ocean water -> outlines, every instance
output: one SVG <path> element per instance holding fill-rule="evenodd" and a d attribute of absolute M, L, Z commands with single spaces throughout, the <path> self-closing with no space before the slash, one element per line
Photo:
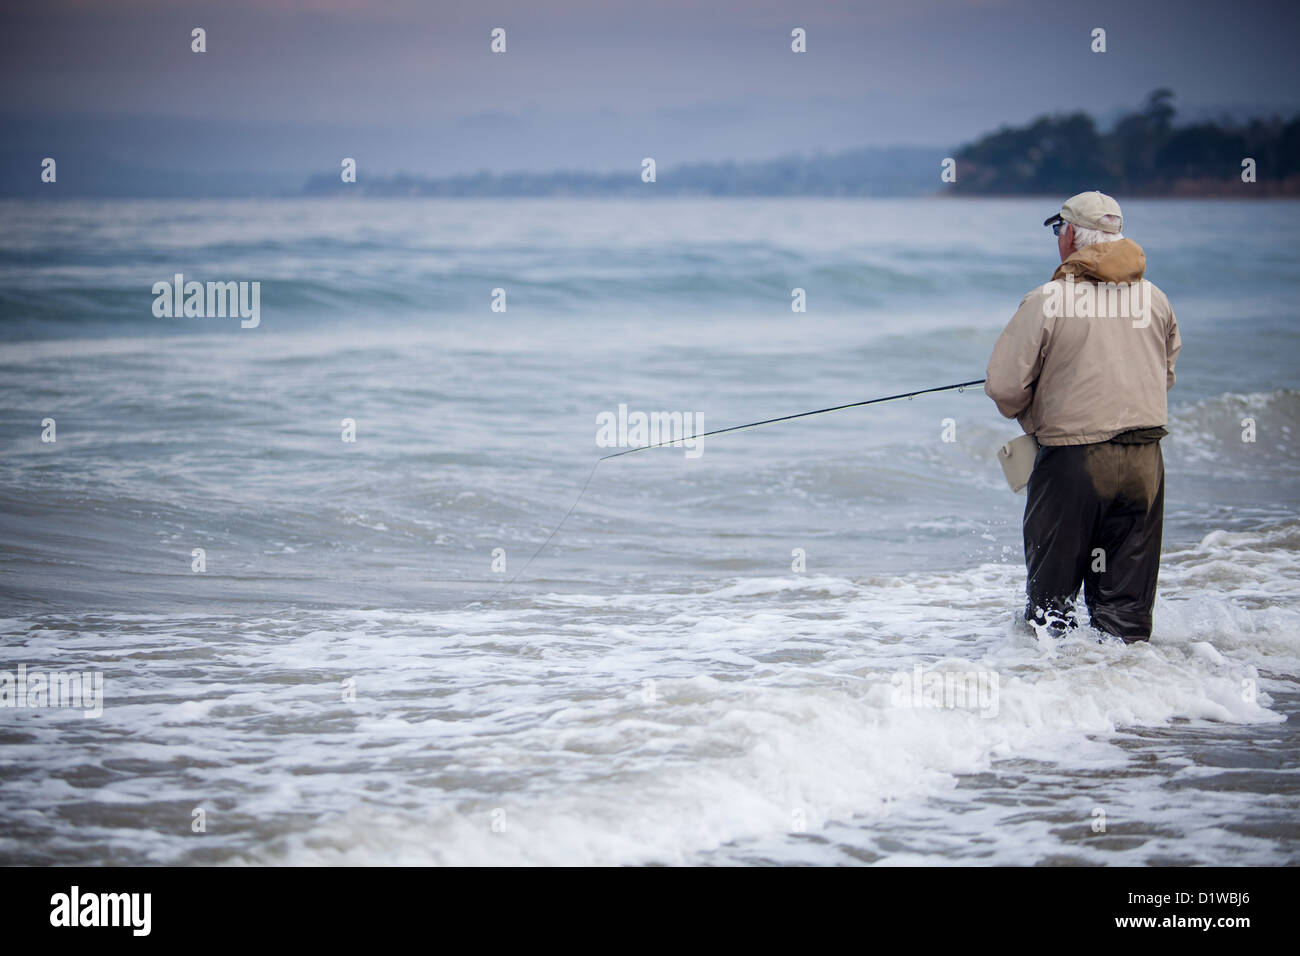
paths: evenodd
<path fill-rule="evenodd" d="M 433 864 L 1285 864 L 1300 860 L 1300 489 L 1296 203 L 1125 202 L 1126 225 L 1176 309 L 1185 342 L 1170 405 L 1164 559 L 1152 643 L 1126 648 L 1080 636 L 1053 643 L 1022 630 L 1021 499 L 1004 488 L 994 449 L 1017 432 L 975 388 L 705 439 L 698 456 L 668 447 L 594 464 L 598 415 L 627 410 L 689 412 L 703 430 L 981 377 L 994 339 L 1024 293 L 1049 277 L 1056 260 L 1043 200 L 364 201 L 288 200 L 276 202 L 0 203 L 0 671 L 93 671 L 104 676 L 102 716 L 67 708 L 0 707 L 0 860 L 12 863 Z M 260 320 L 154 317 L 152 285 L 181 272 L 188 281 L 260 281 Z M 903 692 L 936 676 L 976 680 L 983 695 L 932 708 Z M 585 495 L 548 546 L 529 563 L 592 475 Z M 791 312 L 792 289 L 806 290 L 807 313 Z"/>

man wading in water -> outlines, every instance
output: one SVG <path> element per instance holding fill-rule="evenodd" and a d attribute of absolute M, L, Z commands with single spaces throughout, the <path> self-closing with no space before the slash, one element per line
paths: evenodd
<path fill-rule="evenodd" d="M 1058 636 L 1077 626 L 1074 601 L 1082 584 L 1093 627 L 1131 642 L 1149 639 L 1162 539 L 1164 470 L 1159 440 L 1167 434 L 1166 390 L 1174 385 L 1174 365 L 1182 343 L 1175 317 L 1164 293 L 1144 279 L 1145 253 L 1122 235 L 1123 217 L 1117 201 L 1099 192 L 1084 192 L 1067 200 L 1059 213 L 1044 222 L 1056 233 L 1061 262 L 1050 282 L 1028 293 L 997 341 L 986 374 L 985 390 L 1005 417 L 1015 418 L 1040 445 L 1028 486 L 1023 528 L 1027 576 L 1026 620 Z"/>

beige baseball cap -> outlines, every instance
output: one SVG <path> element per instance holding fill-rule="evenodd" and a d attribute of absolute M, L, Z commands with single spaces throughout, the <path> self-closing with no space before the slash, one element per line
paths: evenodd
<path fill-rule="evenodd" d="M 1119 204 L 1111 197 L 1098 191 L 1089 191 L 1072 196 L 1063 204 L 1060 212 L 1044 221 L 1044 225 L 1048 226 L 1063 221 L 1085 228 L 1110 233 L 1122 232 L 1123 218 Z M 1118 216 L 1118 222 L 1105 223 L 1103 216 Z"/>

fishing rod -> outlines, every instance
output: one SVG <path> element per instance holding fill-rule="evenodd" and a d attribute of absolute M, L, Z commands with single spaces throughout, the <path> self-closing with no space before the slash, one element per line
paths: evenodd
<path fill-rule="evenodd" d="M 666 441 L 632 448 L 601 457 L 597 462 L 653 448 L 669 445 L 680 445 L 700 438 L 759 427 L 776 423 L 852 408 L 906 399 L 910 400 L 919 395 L 955 390 L 961 391 L 968 387 L 984 384 L 985 379 L 926 389 L 868 400 L 824 408 L 706 432 L 679 439 L 673 439 Z"/>
<path fill-rule="evenodd" d="M 510 587 L 545 549 L 559 532 L 575 510 L 585 494 L 599 465 L 604 461 L 638 452 L 671 445 L 679 447 L 690 441 L 848 409 L 912 399 L 921 395 L 951 391 L 963 392 L 966 388 L 984 384 L 985 380 L 981 379 L 937 387 L 923 389 L 862 401 L 838 405 L 714 430 L 679 439 L 674 439 L 627 449 L 600 457 L 595 461 L 574 502 L 557 525 L 518 572 L 488 599 L 494 599 Z"/>

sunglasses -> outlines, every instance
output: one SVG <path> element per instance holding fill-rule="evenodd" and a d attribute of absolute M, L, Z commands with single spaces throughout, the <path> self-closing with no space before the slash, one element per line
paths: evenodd
<path fill-rule="evenodd" d="M 1059 236 L 1064 228 L 1070 225 L 1070 223 L 1063 221 L 1052 223 L 1052 231 L 1054 236 Z"/>

